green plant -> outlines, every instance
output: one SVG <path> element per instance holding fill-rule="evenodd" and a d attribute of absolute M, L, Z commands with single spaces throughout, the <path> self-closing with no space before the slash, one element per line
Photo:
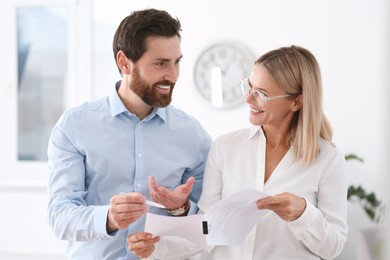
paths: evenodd
<path fill-rule="evenodd" d="M 382 201 L 378 199 L 374 192 L 368 192 L 360 185 L 350 185 L 348 189 L 347 198 L 348 201 L 355 202 L 359 204 L 363 209 L 370 219 L 376 223 L 379 223 L 384 213 L 384 205 Z M 346 154 L 345 157 L 346 161 L 352 160 L 356 160 L 363 163 L 363 159 L 354 154 Z"/>

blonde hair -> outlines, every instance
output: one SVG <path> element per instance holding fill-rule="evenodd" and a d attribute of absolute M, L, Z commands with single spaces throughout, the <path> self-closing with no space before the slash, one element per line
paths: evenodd
<path fill-rule="evenodd" d="M 320 151 L 320 140 L 321 138 L 332 144 L 332 128 L 323 111 L 322 104 L 322 86 L 320 69 L 317 61 L 313 54 L 306 49 L 298 46 L 293 46 L 289 47 L 285 47 L 270 51 L 260 57 L 255 63 L 263 65 L 275 82 L 287 93 L 292 95 L 292 99 L 302 94 L 302 108 L 296 112 L 291 124 L 289 137 L 291 145 L 295 148 L 296 153 L 295 155 L 297 159 L 306 165 L 313 163 Z"/>

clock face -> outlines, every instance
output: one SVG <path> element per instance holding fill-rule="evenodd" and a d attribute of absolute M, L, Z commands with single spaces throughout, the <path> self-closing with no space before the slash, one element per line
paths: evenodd
<path fill-rule="evenodd" d="M 249 77 L 254 61 L 253 57 L 245 46 L 227 43 L 222 43 L 213 45 L 205 50 L 199 57 L 195 65 L 194 73 L 195 83 L 197 88 L 204 98 L 210 101 L 213 106 L 219 108 L 233 107 L 237 105 L 242 104 L 245 100 L 241 92 L 239 85 L 240 79 Z"/>

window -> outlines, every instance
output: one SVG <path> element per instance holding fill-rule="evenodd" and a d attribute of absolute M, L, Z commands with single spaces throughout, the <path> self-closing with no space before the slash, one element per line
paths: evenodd
<path fill-rule="evenodd" d="M 68 40 L 67 19 L 67 8 L 63 6 L 38 6 L 36 7 L 21 7 L 17 8 L 17 63 L 18 86 L 17 91 L 18 128 L 17 141 L 17 159 L 23 161 L 47 161 L 47 157 L 46 153 L 47 143 L 52 128 L 64 110 L 64 98 L 67 73 L 67 44 Z"/>
<path fill-rule="evenodd" d="M 2 145 L 0 149 L 0 184 L 5 181 L 18 183 L 36 180 L 40 183 L 48 178 L 47 155 L 47 145 L 51 130 L 63 112 L 67 109 L 90 99 L 91 43 L 91 12 L 92 0 L 75 1 L 61 0 L 9 0 L 0 2 L 0 32 L 2 36 L 1 48 L 0 75 L 0 118 L 2 122 L 0 129 L 0 140 Z"/>

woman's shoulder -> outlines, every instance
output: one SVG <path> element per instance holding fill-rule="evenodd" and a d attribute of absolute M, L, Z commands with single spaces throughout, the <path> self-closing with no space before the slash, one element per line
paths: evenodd
<path fill-rule="evenodd" d="M 337 147 L 334 143 L 331 143 L 325 140 L 321 139 L 320 144 L 320 156 L 325 157 L 336 159 L 334 158 L 343 158 L 344 160 L 344 153 L 341 148 Z"/>
<path fill-rule="evenodd" d="M 237 144 L 236 145 L 247 141 L 257 136 L 261 128 L 254 126 L 246 128 L 239 129 L 228 133 L 226 133 L 221 135 L 216 138 L 215 141 L 217 143 Z"/>

